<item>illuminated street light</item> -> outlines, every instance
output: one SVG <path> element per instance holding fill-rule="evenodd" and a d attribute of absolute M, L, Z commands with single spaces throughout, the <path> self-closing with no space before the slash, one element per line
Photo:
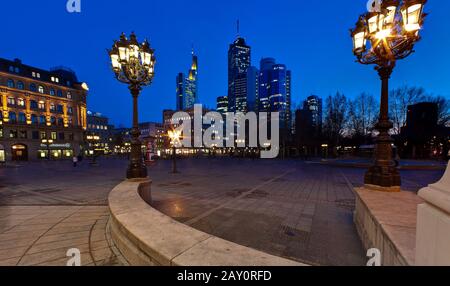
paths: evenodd
<path fill-rule="evenodd" d="M 351 34 L 353 42 L 353 52 L 360 63 L 367 65 L 374 64 L 382 82 L 382 86 L 379 121 L 376 126 L 379 133 L 376 143 L 374 164 L 365 175 L 365 184 L 372 185 L 399 190 L 401 183 L 400 175 L 392 159 L 392 140 L 388 132 L 393 126 L 388 117 L 389 80 L 397 60 L 403 59 L 413 53 L 413 47 L 420 39 L 419 32 L 423 24 L 423 20 L 426 15 L 423 10 L 426 0 L 383 0 L 380 11 L 370 12 L 360 16 L 355 28 L 351 30 Z"/>
<path fill-rule="evenodd" d="M 174 129 L 168 131 L 168 135 L 170 139 L 170 143 L 172 146 L 172 173 L 178 173 L 176 165 L 176 147 L 177 145 L 181 145 L 181 140 L 180 142 L 181 136 L 181 131 Z"/>
<path fill-rule="evenodd" d="M 150 48 L 150 45 L 146 39 L 142 44 L 139 44 L 134 33 L 131 34 L 129 39 L 122 33 L 119 41 L 115 41 L 112 49 L 108 51 L 111 61 L 112 68 L 115 74 L 116 79 L 123 83 L 127 84 L 133 97 L 133 126 L 131 132 L 131 150 L 130 163 L 127 172 L 127 179 L 140 178 L 147 178 L 147 169 L 144 164 L 141 149 L 141 143 L 139 139 L 140 133 L 138 125 L 138 97 L 143 87 L 151 84 L 154 76 L 154 71 L 155 61 L 154 50 Z"/>

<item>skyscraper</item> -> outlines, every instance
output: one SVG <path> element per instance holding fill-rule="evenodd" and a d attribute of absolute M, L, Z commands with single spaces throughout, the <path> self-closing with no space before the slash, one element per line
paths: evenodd
<path fill-rule="evenodd" d="M 187 78 L 183 73 L 179 73 L 176 78 L 176 104 L 177 110 L 185 110 L 193 108 L 195 103 L 197 103 L 198 99 L 198 59 L 192 50 L 192 62 L 191 67 L 188 72 Z"/>
<path fill-rule="evenodd" d="M 270 92 L 271 84 L 270 86 L 271 76 L 271 72 L 272 68 L 275 64 L 275 59 L 271 58 L 264 58 L 260 60 L 260 65 L 259 88 L 259 96 L 257 100 L 258 107 L 258 111 L 270 111 L 270 104 L 269 99 L 271 91 Z"/>
<path fill-rule="evenodd" d="M 263 58 L 260 63 L 259 86 L 259 90 L 257 102 L 258 107 L 258 111 L 276 112 L 280 112 L 280 127 L 287 129 L 291 129 L 291 73 L 284 64 L 277 64 L 273 58 Z"/>
<path fill-rule="evenodd" d="M 228 112 L 247 112 L 247 71 L 251 64 L 251 48 L 246 44 L 245 39 L 239 37 L 229 46 L 228 55 Z"/>
<path fill-rule="evenodd" d="M 259 96 L 259 71 L 256 67 L 252 66 L 248 68 L 247 73 L 247 111 L 252 112 L 256 112 L 258 111 L 257 104 L 257 99 Z"/>
<path fill-rule="evenodd" d="M 221 96 L 217 98 L 217 106 L 216 111 L 222 114 L 226 114 L 228 111 L 228 97 L 226 96 Z"/>
<path fill-rule="evenodd" d="M 185 103 L 184 105 L 185 95 L 185 76 L 183 73 L 179 73 L 176 78 L 176 107 L 177 111 L 180 111 L 185 109 Z"/>
<path fill-rule="evenodd" d="M 315 95 L 310 95 L 304 102 L 303 110 L 308 110 L 311 114 L 311 122 L 312 128 L 314 132 L 314 136 L 320 136 L 320 135 L 322 131 L 322 99 Z"/>
<path fill-rule="evenodd" d="M 194 107 L 194 105 L 197 101 L 198 97 L 198 61 L 197 57 L 194 53 L 194 51 L 192 51 L 192 62 L 191 67 L 189 71 L 188 76 L 186 79 L 185 88 L 185 109 L 189 109 Z"/>

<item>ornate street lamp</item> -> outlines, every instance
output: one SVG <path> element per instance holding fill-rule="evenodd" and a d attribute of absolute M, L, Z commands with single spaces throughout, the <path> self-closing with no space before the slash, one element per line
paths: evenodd
<path fill-rule="evenodd" d="M 389 132 L 393 125 L 388 116 L 388 97 L 389 89 L 388 82 L 397 60 L 405 58 L 414 52 L 413 47 L 420 39 L 419 32 L 426 14 L 422 11 L 427 0 L 383 0 L 380 11 L 372 11 L 360 17 L 355 28 L 350 31 L 353 41 L 353 52 L 361 64 L 367 65 L 374 64 L 382 82 L 382 86 L 379 121 L 376 126 L 379 133 L 376 143 L 374 166 L 369 169 L 365 176 L 365 184 L 388 188 L 384 190 L 399 190 L 401 183 L 400 175 L 392 159 L 392 142 Z"/>
<path fill-rule="evenodd" d="M 146 40 L 140 45 L 134 33 L 131 34 L 129 39 L 122 33 L 119 41 L 115 41 L 112 49 L 108 51 L 111 60 L 111 64 L 117 80 L 128 85 L 133 98 L 133 126 L 131 132 L 132 137 L 131 142 L 131 150 L 130 163 L 127 172 L 127 179 L 140 178 L 147 178 L 147 170 L 144 164 L 141 149 L 141 143 L 139 139 L 140 133 L 138 125 L 138 97 L 142 88 L 145 86 L 150 85 L 153 79 L 155 62 L 154 50 L 150 48 L 148 41 Z"/>
<path fill-rule="evenodd" d="M 177 173 L 178 173 L 176 165 L 176 146 L 182 143 L 180 142 L 181 136 L 181 131 L 174 129 L 168 131 L 168 135 L 171 141 L 170 142 L 171 146 L 172 144 L 172 173 L 176 174 Z"/>

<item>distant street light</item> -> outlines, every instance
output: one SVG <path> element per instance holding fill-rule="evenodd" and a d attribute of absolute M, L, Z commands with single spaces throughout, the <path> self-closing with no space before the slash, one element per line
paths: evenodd
<path fill-rule="evenodd" d="M 131 150 L 130 163 L 127 172 L 127 179 L 140 178 L 147 178 L 147 169 L 144 163 L 141 148 L 141 143 L 139 139 L 140 133 L 138 125 L 138 97 L 143 87 L 151 84 L 154 76 L 154 67 L 156 62 L 153 49 L 151 49 L 147 39 L 141 44 L 138 43 L 135 33 L 131 34 L 129 39 L 122 33 L 119 41 L 115 41 L 112 49 L 108 51 L 111 60 L 112 68 L 117 79 L 121 82 L 128 84 L 131 93 L 133 98 L 133 126 L 131 132 Z"/>
<path fill-rule="evenodd" d="M 353 41 L 353 51 L 359 62 L 366 65 L 375 64 L 382 82 L 382 87 L 379 120 L 375 128 L 380 132 L 376 142 L 374 166 L 370 167 L 365 176 L 365 184 L 383 187 L 398 191 L 401 184 L 400 175 L 392 159 L 392 141 L 389 132 L 393 125 L 388 116 L 388 96 L 389 91 L 388 82 L 397 60 L 405 58 L 411 54 L 415 43 L 420 40 L 419 32 L 423 23 L 423 18 L 427 15 L 422 11 L 427 0 L 384 0 L 381 5 L 381 10 L 367 13 L 361 16 L 351 34 Z"/>
<path fill-rule="evenodd" d="M 53 143 L 54 142 L 53 139 L 45 139 L 45 138 L 41 140 L 41 143 L 46 145 L 47 149 L 47 160 L 50 160 L 51 156 L 50 158 L 50 147 Z"/>
<path fill-rule="evenodd" d="M 172 146 L 172 173 L 178 173 L 176 165 L 176 148 L 177 144 L 180 144 L 181 132 L 178 130 L 174 129 L 168 131 L 168 135 L 171 141 L 170 142 Z"/>

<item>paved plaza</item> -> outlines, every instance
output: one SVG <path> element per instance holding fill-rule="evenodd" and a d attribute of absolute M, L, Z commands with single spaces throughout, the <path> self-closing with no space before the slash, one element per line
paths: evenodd
<path fill-rule="evenodd" d="M 334 167 L 312 162 L 289 160 L 205 159 L 187 159 L 177 162 L 181 174 L 170 174 L 170 161 L 161 161 L 148 169 L 152 182 L 153 207 L 185 224 L 222 238 L 272 254 L 315 265 L 365 265 L 365 252 L 357 235 L 353 222 L 354 198 L 353 187 L 362 185 L 364 169 Z M 123 179 L 127 162 L 119 159 L 101 159 L 99 167 L 92 167 L 85 161 L 74 169 L 69 162 L 31 162 L 16 166 L 0 167 L 0 265 L 65 265 L 68 259 L 66 253 L 69 248 L 79 248 L 83 265 L 123 265 L 127 264 L 111 242 L 107 228 L 109 216 L 107 204 L 108 193 Z M 402 171 L 403 189 L 413 192 L 439 179 L 444 171 L 408 171 Z"/>

